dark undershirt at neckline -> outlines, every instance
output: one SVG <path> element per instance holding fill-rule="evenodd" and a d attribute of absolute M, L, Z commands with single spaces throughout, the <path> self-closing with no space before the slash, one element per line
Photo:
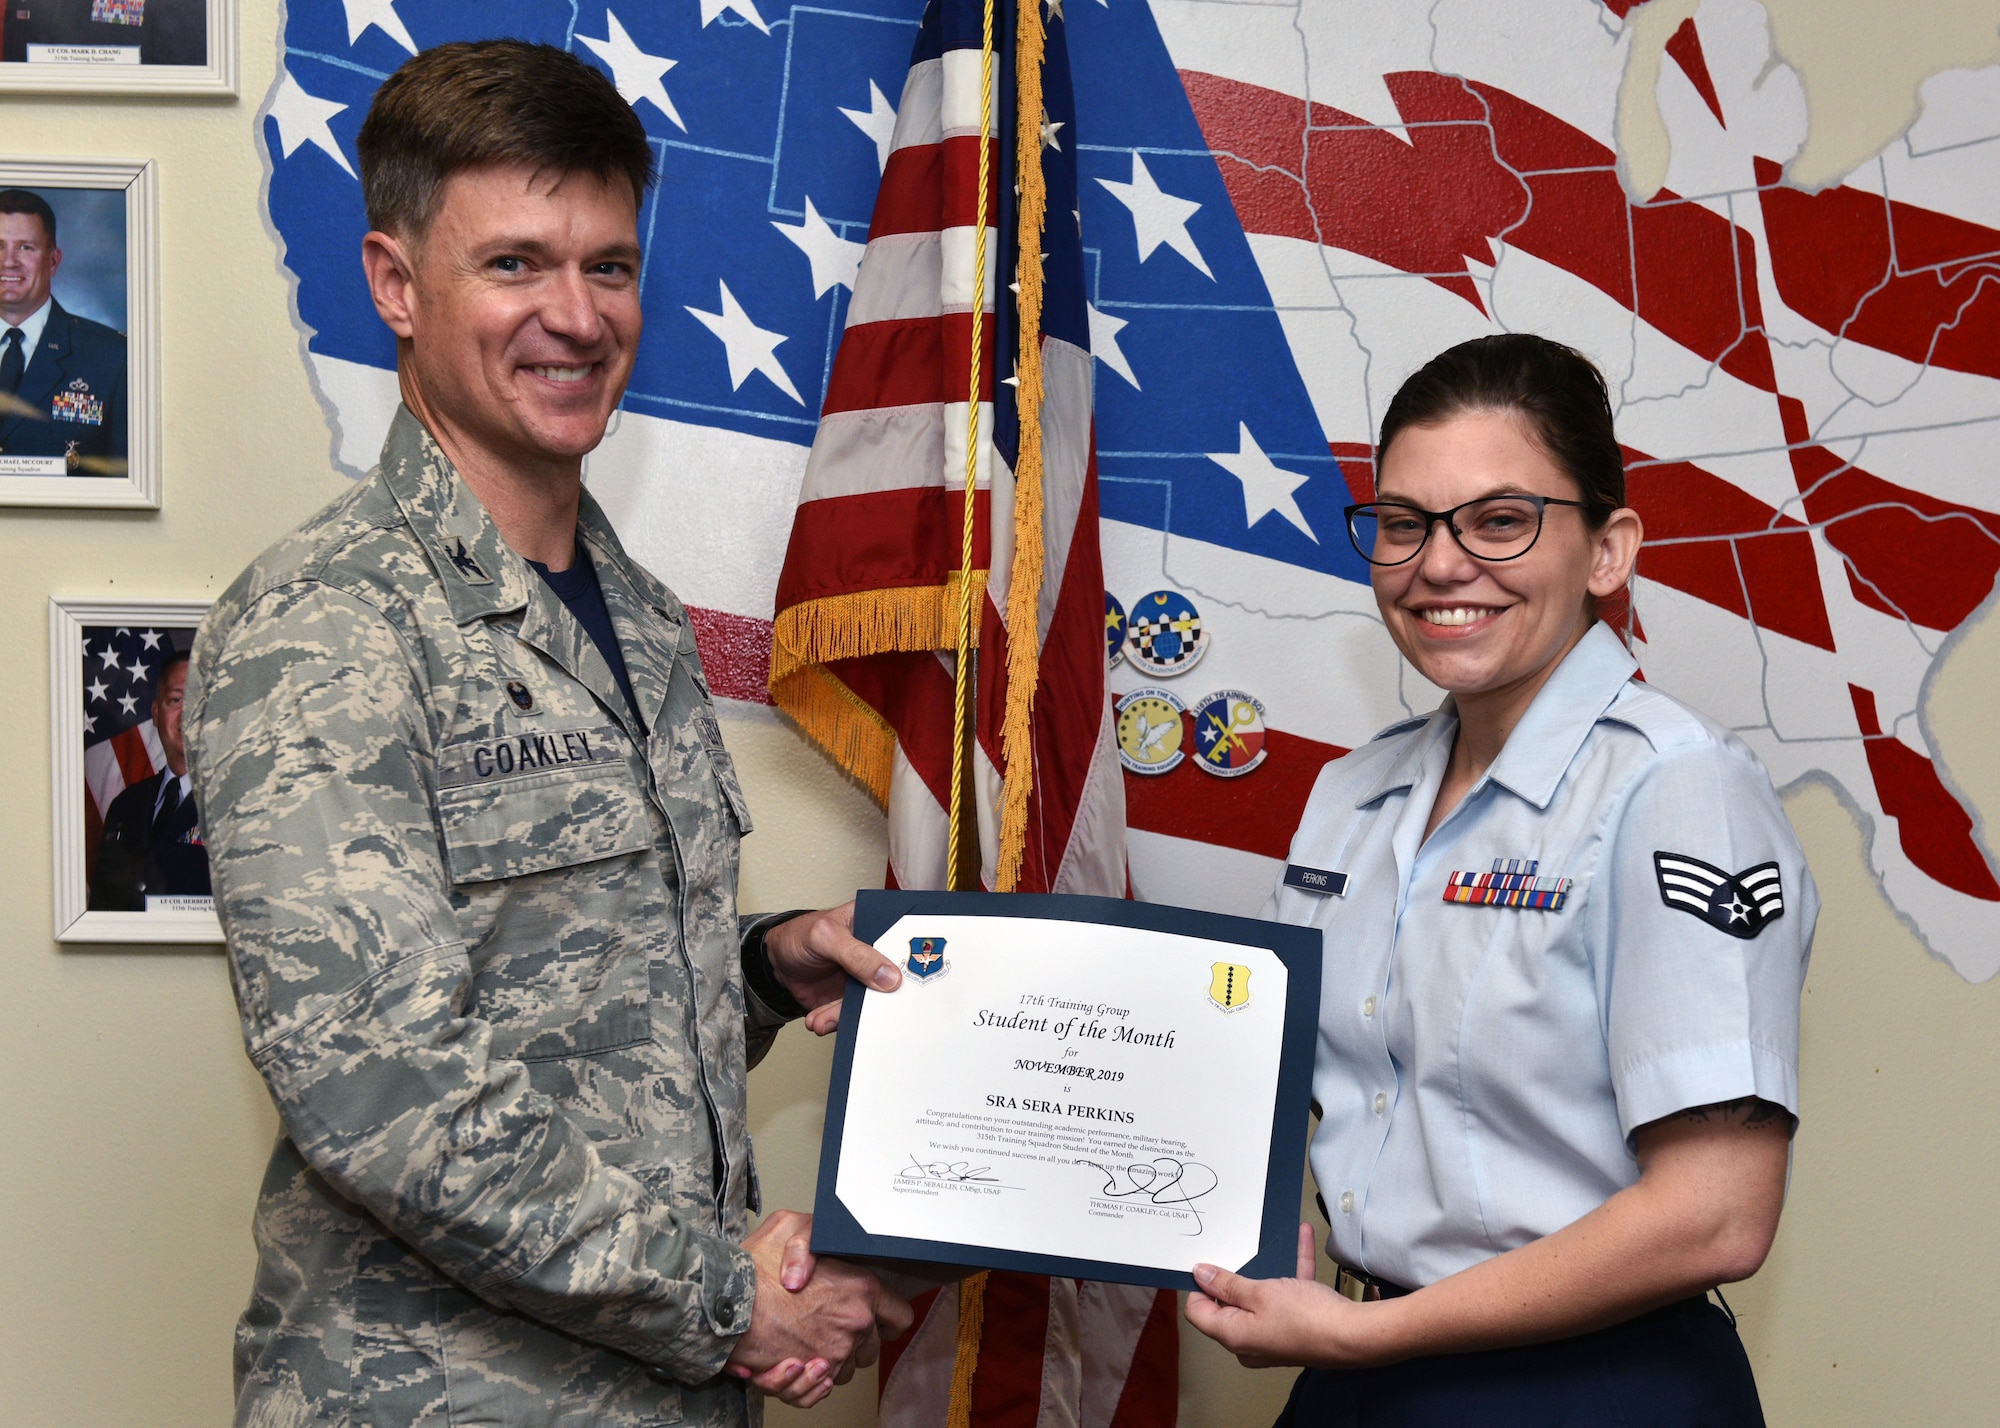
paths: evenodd
<path fill-rule="evenodd" d="M 601 583 L 586 550 L 579 541 L 570 568 L 557 572 L 532 559 L 527 562 L 562 601 L 592 640 L 607 663 L 642 733 L 645 725 L 602 591 Z"/>

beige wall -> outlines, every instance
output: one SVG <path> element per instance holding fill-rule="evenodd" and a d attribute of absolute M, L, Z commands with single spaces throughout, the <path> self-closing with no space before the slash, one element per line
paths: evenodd
<path fill-rule="evenodd" d="M 344 486 L 328 467 L 326 426 L 303 377 L 282 273 L 261 216 L 252 117 L 275 72 L 276 7 L 245 0 L 243 102 L 232 105 L 0 100 L 0 142 L 9 153 L 152 156 L 160 161 L 165 278 L 166 509 L 158 514 L 0 512 L 0 622 L 22 634 L 8 721 L 17 745 L 0 778 L 18 855 L 0 875 L 0 1419 L 23 1428 L 135 1425 L 187 1428 L 227 1421 L 229 1329 L 250 1282 L 248 1221 L 274 1118 L 238 1047 L 222 961 L 213 951 L 59 950 L 50 940 L 45 604 L 50 595 L 202 598 L 216 594 L 259 547 Z M 1876 895 L 1860 856 L 1862 831 L 1829 791 L 1808 788 L 1789 800 L 1827 902 L 1805 1008 L 1805 1105 L 1790 1206 L 1770 1265 L 1733 1295 L 1774 1424 L 1985 1423 L 2000 1400 L 2000 1150 L 2000 983 L 1973 988 L 1926 954 Z M 1822 183 L 1874 151 L 1912 116 L 1914 84 L 1934 68 L 1990 62 L 2000 11 L 1968 0 L 1914 7 L 1885 0 L 1786 0 L 1773 4 L 1779 48 L 1805 71 L 1815 138 L 1801 162 Z M 883 835 L 870 803 L 766 711 L 727 719 L 762 830 L 748 843 L 744 902 L 754 907 L 832 900 L 879 876 Z M 2000 811 L 2000 622 L 1988 621 L 1959 643 L 1936 682 L 1927 712 L 1946 761 L 1982 809 Z M 793 1033 L 753 1081 L 753 1118 L 774 1203 L 809 1203 L 828 1047 Z M 1183 1419 L 1191 1428 L 1268 1421 L 1284 1380 L 1242 1372 L 1204 1341 L 1189 1341 Z M 1665 171 L 1638 85 L 1624 127 L 1635 174 Z M 870 1385 L 857 1384 L 807 1421 L 830 1425 L 869 1422 Z M 1656 45 L 1672 29 L 1666 9 L 1646 27 Z"/>

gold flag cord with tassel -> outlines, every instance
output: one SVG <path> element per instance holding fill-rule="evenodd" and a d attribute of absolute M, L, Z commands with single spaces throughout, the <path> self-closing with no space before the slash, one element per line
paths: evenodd
<path fill-rule="evenodd" d="M 1039 0 L 1021 0 L 1017 21 L 1016 166 L 1019 189 L 1017 290 L 1019 345 L 1017 364 L 1018 455 L 1015 468 L 1014 555 L 1007 600 L 1008 668 L 1002 743 L 1005 765 L 996 867 L 996 890 L 1015 891 L 1024 857 L 1028 805 L 1033 783 L 1033 703 L 1039 676 L 1039 615 L 1045 560 L 1042 418 L 1044 387 L 1041 341 L 1044 284 L 1042 249 L 1047 200 L 1042 154 L 1046 141 L 1042 72 L 1046 37 Z"/>

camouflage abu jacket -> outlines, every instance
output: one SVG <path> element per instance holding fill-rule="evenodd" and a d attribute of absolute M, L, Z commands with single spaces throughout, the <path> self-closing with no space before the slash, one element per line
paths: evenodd
<path fill-rule="evenodd" d="M 418 421 L 400 410 L 375 473 L 256 561 L 217 602 L 197 637 L 188 695 L 189 747 L 245 1040 L 285 1123 L 260 1193 L 257 1286 L 237 1332 L 239 1425 L 738 1425 L 755 1413 L 741 1385 L 717 1373 L 750 1320 L 755 1274 L 740 1241 L 755 1194 L 745 1114 L 745 1067 L 783 1018 L 743 988 L 734 894 L 746 814 L 680 602 L 629 559 L 588 494 L 580 522 L 645 720 L 636 725 L 604 659 L 558 598 L 512 550 Z"/>

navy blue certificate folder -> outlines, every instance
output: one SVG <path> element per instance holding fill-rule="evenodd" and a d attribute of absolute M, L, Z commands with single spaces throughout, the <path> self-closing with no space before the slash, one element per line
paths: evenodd
<path fill-rule="evenodd" d="M 1288 1277 L 1296 1272 L 1297 1232 L 1320 994 L 1322 939 L 1317 929 L 1116 899 L 1066 895 L 864 891 L 857 896 L 854 931 L 861 941 L 873 943 L 906 915 L 1048 919 L 1161 932 L 1268 950 L 1282 962 L 1287 978 L 1276 1094 L 1257 1253 L 1247 1264 L 1223 1266 L 1256 1278 Z M 868 1034 L 866 989 L 850 980 L 844 1000 L 827 1105 L 814 1213 L 813 1251 L 842 1257 L 997 1269 L 1180 1289 L 1195 1288 L 1189 1272 L 867 1232 L 836 1193 L 857 1040 Z M 1218 1107 L 1241 1103 L 1231 1099 L 1231 1065 L 1211 1067 Z M 929 948 L 911 947 L 912 959 L 929 955 Z"/>

